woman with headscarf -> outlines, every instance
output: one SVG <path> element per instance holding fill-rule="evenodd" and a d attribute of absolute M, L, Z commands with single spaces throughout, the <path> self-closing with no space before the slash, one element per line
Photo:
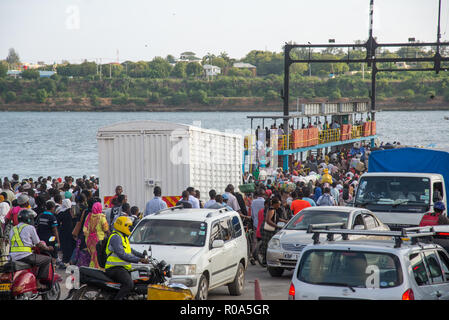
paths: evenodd
<path fill-rule="evenodd" d="M 322 190 L 320 186 L 321 185 L 317 183 L 317 184 L 314 191 L 314 197 L 313 199 L 316 203 L 318 200 L 322 195 Z"/>
<path fill-rule="evenodd" d="M 72 202 L 68 199 L 64 199 L 60 208 L 58 215 L 58 221 L 60 225 L 59 234 L 60 236 L 62 256 L 62 263 L 66 264 L 69 263 L 72 253 L 75 247 L 76 242 L 72 235 L 72 231 L 74 227 L 73 223 L 72 208 Z"/>
<path fill-rule="evenodd" d="M 109 225 L 104 214 L 102 212 L 102 206 L 100 202 L 97 202 L 93 204 L 91 213 L 87 217 L 83 229 L 84 234 L 86 238 L 86 245 L 90 255 L 91 259 L 89 267 L 99 269 L 100 267 L 98 263 L 96 248 L 97 243 L 102 240 L 107 236 L 109 229 Z"/>

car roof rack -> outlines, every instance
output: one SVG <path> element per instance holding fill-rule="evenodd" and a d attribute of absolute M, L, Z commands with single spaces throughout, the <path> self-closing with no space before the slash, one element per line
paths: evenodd
<path fill-rule="evenodd" d="M 348 240 L 349 235 L 385 236 L 391 236 L 395 241 L 395 248 L 401 247 L 403 241 L 412 241 L 412 244 L 416 244 L 420 239 L 434 236 L 436 233 L 432 227 L 420 227 L 404 228 L 400 231 L 388 231 L 366 230 L 338 229 L 330 229 L 330 227 L 334 227 L 335 223 L 330 224 L 311 224 L 308 226 L 307 233 L 313 233 L 312 239 L 314 244 L 320 244 L 319 240 L 320 234 L 327 234 L 327 241 L 334 241 L 334 235 L 337 234 L 342 235 L 343 240 Z"/>
<path fill-rule="evenodd" d="M 206 217 L 207 218 L 213 217 L 213 216 L 222 214 L 226 212 L 228 212 L 232 211 L 225 207 L 217 209 L 214 211 L 212 211 L 207 214 Z"/>
<path fill-rule="evenodd" d="M 167 208 L 160 210 L 153 215 L 158 215 L 162 213 L 166 213 L 175 211 L 176 210 L 183 209 L 183 206 L 181 205 L 177 205 L 179 206 L 175 206 Z"/>

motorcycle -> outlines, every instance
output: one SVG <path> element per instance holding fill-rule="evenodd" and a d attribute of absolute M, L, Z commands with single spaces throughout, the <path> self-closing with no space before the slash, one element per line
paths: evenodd
<path fill-rule="evenodd" d="M 38 266 L 32 266 L 26 263 L 19 261 L 10 261 L 9 256 L 4 254 L 1 259 L 5 262 L 0 268 L 0 300 L 37 300 L 40 296 L 44 300 L 59 300 L 61 292 L 60 282 L 62 281 L 62 277 L 56 272 L 52 261 L 49 268 L 49 273 L 47 278 L 38 280 L 36 277 L 38 269 Z M 49 255 L 48 252 L 41 251 L 38 247 L 31 248 L 35 254 L 44 254 Z M 47 287 L 43 289 L 38 289 L 38 281 Z M 54 242 L 54 236 L 48 242 Z"/>
<path fill-rule="evenodd" d="M 99 269 L 87 267 L 81 267 L 78 269 L 80 286 L 77 290 L 76 288 L 70 290 L 66 300 L 70 299 L 75 300 L 112 300 L 120 289 L 121 284 L 116 282 L 107 276 L 105 272 Z M 126 298 L 130 300 L 145 300 L 149 285 L 158 284 L 165 284 L 167 281 L 167 277 L 171 277 L 170 266 L 164 260 L 159 261 L 152 257 L 149 257 L 146 249 L 142 254 L 149 260 L 149 264 L 131 264 L 132 268 L 130 272 L 134 285 L 132 292 Z"/>

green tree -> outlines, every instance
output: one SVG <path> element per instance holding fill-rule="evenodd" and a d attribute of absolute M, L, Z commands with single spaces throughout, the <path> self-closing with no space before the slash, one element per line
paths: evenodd
<path fill-rule="evenodd" d="M 16 66 L 20 64 L 20 58 L 18 54 L 15 50 L 14 48 L 10 48 L 8 52 L 8 56 L 6 58 L 6 62 L 11 65 Z"/>
<path fill-rule="evenodd" d="M 98 106 L 100 103 L 99 99 L 97 95 L 91 95 L 90 97 L 90 101 L 93 106 Z"/>
<path fill-rule="evenodd" d="M 4 99 L 6 103 L 9 103 L 15 101 L 17 97 L 16 98 L 16 93 L 12 91 L 7 91 L 9 92 L 6 92 Z"/>
<path fill-rule="evenodd" d="M 203 74 L 203 69 L 201 65 L 199 63 L 195 62 L 189 62 L 186 67 L 186 70 L 187 76 L 191 77 L 195 77 L 199 76 Z"/>
<path fill-rule="evenodd" d="M 203 90 L 199 89 L 201 90 L 193 90 L 191 91 L 189 96 L 191 101 L 196 102 L 202 104 L 207 104 L 208 102 L 207 92 Z"/>
<path fill-rule="evenodd" d="M 171 65 L 168 61 L 160 57 L 155 57 L 152 61 L 148 63 L 148 74 L 147 72 L 148 77 L 153 78 L 168 78 L 171 72 L 173 67 Z"/>
<path fill-rule="evenodd" d="M 8 66 L 6 62 L 7 61 L 0 61 L 0 78 L 3 78 L 7 76 Z"/>
<path fill-rule="evenodd" d="M 166 56 L 167 63 L 168 62 L 171 64 L 175 64 L 176 62 L 176 60 L 174 56 L 170 54 Z"/>
<path fill-rule="evenodd" d="M 39 71 L 35 69 L 28 69 L 21 72 L 21 77 L 24 79 L 32 80 L 33 79 L 38 79 L 40 76 Z"/>
<path fill-rule="evenodd" d="M 47 91 L 44 89 L 38 89 L 36 92 L 36 102 L 40 103 L 44 103 L 46 100 L 48 96 Z"/>
<path fill-rule="evenodd" d="M 171 75 L 172 77 L 179 78 L 186 78 L 187 76 L 186 69 L 187 63 L 185 62 L 178 62 L 174 67 L 172 70 Z"/>

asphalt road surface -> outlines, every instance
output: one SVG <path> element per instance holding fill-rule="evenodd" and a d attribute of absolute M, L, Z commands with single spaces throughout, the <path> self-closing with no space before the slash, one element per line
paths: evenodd
<path fill-rule="evenodd" d="M 230 296 L 227 286 L 223 286 L 212 290 L 209 293 L 209 300 L 255 300 L 255 280 L 258 280 L 261 290 L 262 298 L 265 300 L 286 300 L 288 297 L 288 292 L 293 271 L 285 271 L 282 277 L 276 277 L 278 278 L 271 277 L 267 270 L 256 263 L 256 266 L 250 265 L 246 271 L 245 276 L 245 284 L 244 293 L 240 296 Z M 62 276 L 63 280 L 61 283 L 61 299 L 65 299 L 69 295 L 65 285 L 65 281 L 68 275 L 64 272 L 66 271 L 57 269 L 57 272 Z"/>

